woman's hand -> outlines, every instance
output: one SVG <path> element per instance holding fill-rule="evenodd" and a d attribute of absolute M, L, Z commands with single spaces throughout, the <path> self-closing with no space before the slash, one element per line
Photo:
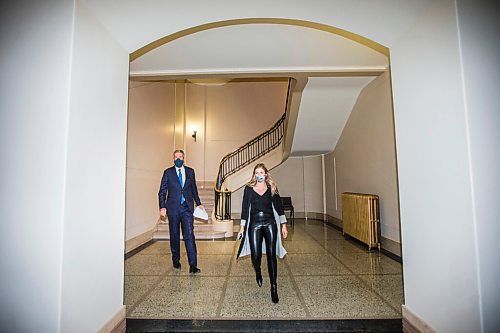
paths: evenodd
<path fill-rule="evenodd" d="M 287 227 L 285 222 L 283 225 L 282 223 L 282 233 L 283 239 L 286 239 L 287 237 L 288 232 L 287 231 Z"/>
<path fill-rule="evenodd" d="M 238 233 L 237 239 L 241 239 L 244 231 L 244 227 L 242 224 L 240 227 L 240 231 Z"/>

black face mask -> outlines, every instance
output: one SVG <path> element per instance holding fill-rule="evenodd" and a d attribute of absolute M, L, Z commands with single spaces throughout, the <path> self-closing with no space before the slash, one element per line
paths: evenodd
<path fill-rule="evenodd" d="M 175 166 L 179 168 L 183 166 L 183 160 L 179 159 L 176 159 L 174 162 Z"/>

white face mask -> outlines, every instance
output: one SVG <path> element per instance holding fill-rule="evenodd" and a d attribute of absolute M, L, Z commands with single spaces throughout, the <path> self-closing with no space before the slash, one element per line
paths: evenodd
<path fill-rule="evenodd" d="M 256 175 L 256 178 L 257 182 L 263 182 L 265 180 L 265 176 L 263 175 Z"/>

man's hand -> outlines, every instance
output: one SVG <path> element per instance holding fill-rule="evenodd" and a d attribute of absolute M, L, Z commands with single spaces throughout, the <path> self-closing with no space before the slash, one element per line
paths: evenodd
<path fill-rule="evenodd" d="M 160 215 L 161 217 L 165 217 L 167 212 L 166 209 L 167 208 L 161 208 L 160 211 Z"/>
<path fill-rule="evenodd" d="M 203 203 L 202 205 L 201 203 L 198 207 L 202 209 L 204 209 Z"/>

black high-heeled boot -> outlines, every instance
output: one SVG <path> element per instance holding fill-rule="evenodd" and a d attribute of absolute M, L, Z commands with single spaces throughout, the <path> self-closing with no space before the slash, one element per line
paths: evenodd
<path fill-rule="evenodd" d="M 278 303 L 279 301 L 279 299 L 277 289 L 277 284 L 272 284 L 271 287 L 271 294 L 272 302 L 274 303 Z"/>
<path fill-rule="evenodd" d="M 263 280 L 262 279 L 261 271 L 259 270 L 257 271 L 256 272 L 256 281 L 259 287 L 263 286 L 262 285 Z"/>

